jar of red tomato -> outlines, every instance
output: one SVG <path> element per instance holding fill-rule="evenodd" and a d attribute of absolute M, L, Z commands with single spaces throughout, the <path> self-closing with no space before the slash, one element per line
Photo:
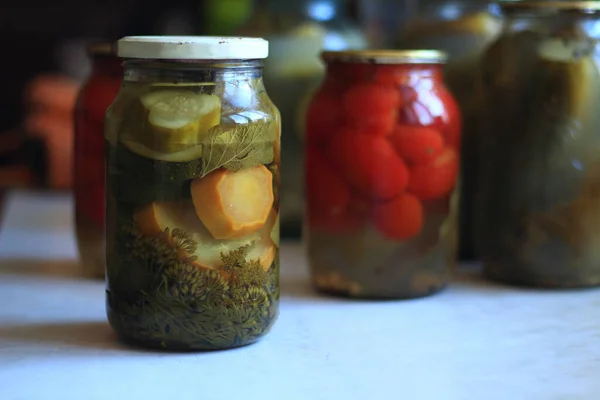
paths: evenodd
<path fill-rule="evenodd" d="M 104 117 L 106 111 L 116 96 L 121 85 L 122 74 L 121 63 L 114 53 L 111 44 L 98 44 L 90 47 L 88 53 L 92 63 L 92 72 L 80 91 L 75 108 L 74 174 L 75 216 L 77 242 L 84 274 L 90 277 L 104 278 L 104 260 L 105 188 Z"/>
<path fill-rule="evenodd" d="M 410 51 L 370 51 L 323 52 L 322 56 L 327 65 L 327 73 L 322 85 L 313 98 L 307 114 L 306 186 L 307 202 L 306 236 L 312 280 L 318 290 L 347 296 L 371 298 L 415 298 L 435 293 L 445 286 L 455 257 L 456 237 L 456 187 L 458 179 L 461 120 L 458 105 L 444 84 L 442 72 L 446 57 L 442 52 L 426 50 Z"/>

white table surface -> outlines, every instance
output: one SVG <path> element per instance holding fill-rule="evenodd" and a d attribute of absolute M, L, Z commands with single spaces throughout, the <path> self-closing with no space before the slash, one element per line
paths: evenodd
<path fill-rule="evenodd" d="M 383 302 L 350 301 L 316 296 L 308 286 L 306 264 L 300 244 L 285 244 L 282 253 L 282 300 L 279 320 L 269 336 L 255 345 L 224 352 L 177 354 L 142 351 L 118 344 L 105 318 L 104 283 L 77 278 L 78 267 L 72 225 L 70 196 L 16 192 L 9 195 L 0 236 L 0 400 L 95 399 L 293 400 L 297 399 L 434 400 L 557 400 L 600 399 L 600 290 L 562 292 L 530 291 L 481 283 L 473 270 L 463 269 L 453 286 L 438 295 L 415 301 Z"/>

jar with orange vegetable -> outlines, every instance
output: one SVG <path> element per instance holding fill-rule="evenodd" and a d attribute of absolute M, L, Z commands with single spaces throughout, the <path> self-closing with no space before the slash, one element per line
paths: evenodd
<path fill-rule="evenodd" d="M 118 44 L 119 56 L 124 59 L 124 80 L 122 89 L 106 114 L 107 163 L 107 307 L 110 324 L 123 339 L 140 345 L 175 350 L 206 350 L 238 347 L 255 342 L 270 330 L 278 315 L 279 291 L 279 228 L 280 114 L 266 93 L 262 78 L 262 60 L 268 56 L 268 41 L 256 38 L 143 36 L 122 38 Z"/>
<path fill-rule="evenodd" d="M 105 218 L 105 173 L 104 119 L 105 113 L 120 89 L 122 78 L 121 62 L 114 52 L 112 44 L 95 44 L 87 50 L 92 63 L 91 73 L 79 93 L 75 108 L 74 163 L 74 185 L 76 237 L 84 275 L 93 278 L 105 278 L 104 238 Z"/>
<path fill-rule="evenodd" d="M 446 57 L 444 53 L 430 50 L 400 51 L 362 51 L 325 52 L 321 55 L 327 65 L 327 76 L 311 102 L 307 115 L 306 181 L 307 201 L 306 226 L 309 261 L 313 283 L 319 291 L 355 297 L 374 298 L 409 298 L 425 296 L 441 290 L 446 284 L 455 255 L 456 239 L 456 188 L 459 172 L 459 150 L 461 122 L 458 106 L 443 82 L 442 70 Z"/>

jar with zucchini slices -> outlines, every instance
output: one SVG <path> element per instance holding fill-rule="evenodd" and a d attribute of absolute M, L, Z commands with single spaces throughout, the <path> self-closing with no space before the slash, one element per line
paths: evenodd
<path fill-rule="evenodd" d="M 323 52 L 327 67 L 326 78 L 310 103 L 307 115 L 306 162 L 307 217 L 305 221 L 309 260 L 313 283 L 319 291 L 353 297 L 374 298 L 409 298 L 426 296 L 442 289 L 446 284 L 455 255 L 456 223 L 456 201 L 455 188 L 459 171 L 460 118 L 458 105 L 443 83 L 442 72 L 445 54 L 435 51 L 373 51 Z"/>
<path fill-rule="evenodd" d="M 94 44 L 87 50 L 92 64 L 91 73 L 79 92 L 74 113 L 74 186 L 76 239 L 80 256 L 83 275 L 90 278 L 105 278 L 105 158 L 104 119 L 105 113 L 120 89 L 122 77 L 121 61 L 114 53 L 112 44 Z"/>
<path fill-rule="evenodd" d="M 480 194 L 476 207 L 478 243 L 486 277 L 511 284 L 555 288 L 585 287 L 600 285 L 600 114 L 597 109 L 600 99 L 600 2 L 542 2 L 522 1 L 502 5 L 507 21 L 505 32 L 489 49 L 484 57 L 481 84 L 486 95 L 483 109 L 487 132 L 480 142 Z"/>
<path fill-rule="evenodd" d="M 502 14 L 496 3 L 488 0 L 420 0 L 415 4 L 416 14 L 400 31 L 396 45 L 400 48 L 430 48 L 442 50 L 450 56 L 445 69 L 445 78 L 449 88 L 459 103 L 463 117 L 464 124 L 462 140 L 462 160 L 460 192 L 459 255 L 463 260 L 476 258 L 473 234 L 473 210 L 475 197 L 477 190 L 478 159 L 477 142 L 484 133 L 481 129 L 481 93 L 477 91 L 477 73 L 483 55 L 488 46 L 496 40 L 502 31 Z"/>
<path fill-rule="evenodd" d="M 278 315 L 279 289 L 279 209 L 278 205 L 280 114 L 265 91 L 262 79 L 262 60 L 268 56 L 268 41 L 255 38 L 198 37 L 125 37 L 118 42 L 118 55 L 124 59 L 124 82 L 121 90 L 106 116 L 107 164 L 107 309 L 110 323 L 123 339 L 140 345 L 175 350 L 206 350 L 238 347 L 255 342 L 270 330 Z"/>

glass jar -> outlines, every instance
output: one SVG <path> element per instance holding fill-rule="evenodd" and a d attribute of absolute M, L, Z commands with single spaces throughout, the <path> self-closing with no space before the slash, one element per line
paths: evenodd
<path fill-rule="evenodd" d="M 424 296 L 437 292 L 445 286 L 454 257 L 456 197 L 453 193 L 459 170 L 460 115 L 457 104 L 443 82 L 442 71 L 445 55 L 436 51 L 348 51 L 323 53 L 323 58 L 328 65 L 326 78 L 310 104 L 307 115 L 306 182 L 307 199 L 306 228 L 309 262 L 314 285 L 321 291 L 355 297 L 386 298 L 408 298 Z"/>
<path fill-rule="evenodd" d="M 600 113 L 596 110 L 600 100 L 600 73 L 597 66 L 600 61 L 600 2 L 536 2 L 524 1 L 503 6 L 507 21 L 504 33 L 490 48 L 484 57 L 481 81 L 486 95 L 484 106 L 487 134 L 481 139 L 480 190 L 476 211 L 478 247 L 487 277 L 512 284 L 561 288 L 600 285 Z"/>
<path fill-rule="evenodd" d="M 430 48 L 442 50 L 450 56 L 445 69 L 445 78 L 449 88 L 459 103 L 464 121 L 462 152 L 461 189 L 460 196 L 460 235 L 459 246 L 461 259 L 471 259 L 476 257 L 473 241 L 473 218 L 474 200 L 477 190 L 478 157 L 477 142 L 482 135 L 479 120 L 481 113 L 481 93 L 477 92 L 477 76 L 483 54 L 487 48 L 502 32 L 502 20 L 500 11 L 494 2 L 487 0 L 425 0 L 418 2 L 416 15 L 412 20 L 400 33 L 397 44 L 401 48 Z"/>
<path fill-rule="evenodd" d="M 268 55 L 268 41 L 252 38 L 151 36 L 122 38 L 118 45 L 119 56 L 124 59 L 124 80 L 122 89 L 107 113 L 106 137 L 107 141 L 107 306 L 109 322 L 122 338 L 146 346 L 182 350 L 226 349 L 253 343 L 269 331 L 278 314 L 279 290 L 279 246 L 278 213 L 280 115 L 263 88 L 262 61 Z"/>
<path fill-rule="evenodd" d="M 417 3 L 421 3 L 424 0 L 355 0 L 357 11 L 357 15 L 361 26 L 365 31 L 372 46 L 379 48 L 388 48 L 394 46 L 397 39 L 399 29 L 408 23 L 413 20 L 418 7 Z"/>
<path fill-rule="evenodd" d="M 270 42 L 270 56 L 265 62 L 265 85 L 271 97 L 280 110 L 284 121 L 282 134 L 283 140 L 283 152 L 285 161 L 282 166 L 281 211 L 281 232 L 283 237 L 297 239 L 301 237 L 304 204 L 303 175 L 304 122 L 307 104 L 323 75 L 324 67 L 320 60 L 319 55 L 322 50 L 361 49 L 367 47 L 366 38 L 345 14 L 344 10 L 345 0 L 258 0 L 254 16 L 238 33 L 243 35 L 263 37 Z"/>
<path fill-rule="evenodd" d="M 91 74 L 81 88 L 76 102 L 74 114 L 75 121 L 74 130 L 74 185 L 76 238 L 84 275 L 93 278 L 105 278 L 104 240 L 105 232 L 105 181 L 104 114 L 116 96 L 121 85 L 122 75 L 121 60 L 115 55 L 111 44 L 98 44 L 89 47 L 88 52 L 92 62 Z"/>

